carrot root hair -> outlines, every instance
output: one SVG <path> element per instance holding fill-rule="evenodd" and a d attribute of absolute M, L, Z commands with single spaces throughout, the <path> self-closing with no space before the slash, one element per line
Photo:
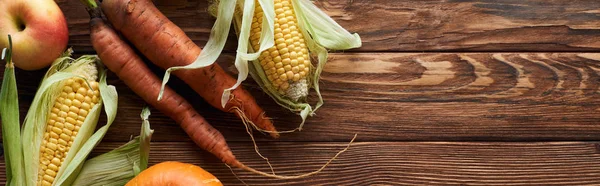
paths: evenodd
<path fill-rule="evenodd" d="M 302 125 L 296 128 L 291 130 L 279 131 L 275 131 L 267 130 L 263 129 L 255 124 L 252 120 L 248 118 L 243 110 L 243 108 L 241 108 L 234 106 L 235 107 L 231 107 L 230 112 L 232 112 L 232 111 L 238 115 L 242 120 L 244 124 L 245 125 L 249 125 L 256 130 L 262 133 L 268 133 L 275 138 L 278 138 L 280 134 L 292 133 L 297 131 L 301 131 L 302 129 Z M 260 116 L 262 118 L 260 119 L 265 119 L 269 120 L 273 118 L 271 118 L 266 116 L 266 112 L 262 112 Z"/>
<path fill-rule="evenodd" d="M 344 152 L 348 150 L 358 135 L 356 133 L 354 136 L 345 148 L 337 153 L 323 165 L 318 169 L 314 171 L 298 175 L 289 176 L 281 175 L 276 175 L 274 172 L 271 174 L 251 168 L 238 161 L 237 163 L 237 167 L 250 172 L 267 177 L 279 179 L 296 179 L 303 178 L 317 174 L 321 172 L 332 162 L 340 155 Z M 246 183 L 241 180 L 236 174 L 236 178 L 244 183 Z M 231 167 L 227 165 L 232 172 L 234 172 Z"/>
<path fill-rule="evenodd" d="M 275 175 L 275 172 L 272 165 L 269 160 L 269 159 L 262 155 L 259 151 L 258 145 L 257 145 L 254 136 L 253 138 L 253 133 L 251 129 L 250 128 L 248 123 L 244 121 L 243 123 L 245 127 L 246 131 L 250 137 L 253 143 L 255 152 L 262 158 L 266 161 L 271 170 L 272 174 Z"/>
<path fill-rule="evenodd" d="M 252 119 L 248 118 L 248 117 L 244 111 L 243 104 L 236 104 L 241 106 L 242 107 L 234 106 L 229 109 L 229 112 L 232 112 L 238 115 L 238 116 L 242 121 L 245 126 L 249 125 L 251 126 L 258 131 L 262 133 L 267 133 L 272 136 L 271 137 L 275 138 L 279 138 L 281 132 L 280 132 L 276 130 L 266 130 L 259 127 L 254 123 Z M 231 102 L 236 101 L 240 103 L 242 103 L 242 101 L 236 99 L 234 94 L 232 94 L 230 100 L 227 102 Z M 265 112 L 263 111 L 260 116 L 263 119 L 271 119 L 269 118 L 264 116 Z"/>
<path fill-rule="evenodd" d="M 247 124 L 248 124 L 254 128 L 256 130 L 262 133 L 277 133 L 278 135 L 281 134 L 292 133 L 297 131 L 301 131 L 303 129 L 300 127 L 298 127 L 294 129 L 282 131 L 271 131 L 265 130 L 259 127 L 249 120 L 247 119 L 243 119 L 248 121 Z M 242 113 L 244 112 L 240 110 L 238 111 L 236 110 L 235 112 L 239 114 L 239 112 L 243 112 Z M 260 117 L 267 118 L 271 119 L 268 117 L 264 117 L 265 114 L 262 114 L 264 115 Z M 239 116 L 241 117 L 246 117 L 244 116 Z M 236 108 L 234 109 L 238 109 L 240 108 Z M 243 123 L 246 124 L 246 123 L 247 122 Z"/>
<path fill-rule="evenodd" d="M 230 165 L 226 164 L 225 164 L 229 169 L 234 176 L 238 180 L 245 185 L 247 186 L 250 184 L 248 184 L 241 179 L 235 172 Z"/>

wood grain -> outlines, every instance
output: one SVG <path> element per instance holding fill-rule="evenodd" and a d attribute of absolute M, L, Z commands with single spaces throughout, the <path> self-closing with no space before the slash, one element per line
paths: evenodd
<path fill-rule="evenodd" d="M 277 141 L 256 133 L 261 152 L 270 158 L 279 174 L 293 175 L 315 170 L 344 146 L 355 133 L 359 135 L 356 143 L 323 172 L 310 178 L 294 180 L 273 180 L 237 170 L 237 174 L 250 185 L 568 185 L 600 185 L 600 144 L 592 141 L 600 141 L 600 53 L 590 53 L 600 51 L 600 4 L 593 0 L 508 0 L 504 1 L 482 0 L 430 0 L 422 1 L 400 0 L 330 0 L 314 2 L 346 28 L 362 35 L 363 48 L 332 54 L 322 76 L 321 87 L 326 104 L 306 123 L 304 131 L 284 135 Z M 150 121 L 154 132 L 150 164 L 172 160 L 197 164 L 218 176 L 226 185 L 242 185 L 228 169 L 214 157 L 195 146 L 172 120 L 153 109 Z M 180 80 L 173 78 L 169 85 L 193 104 L 197 110 L 225 136 L 237 157 L 246 164 L 268 172 L 267 164 L 256 155 L 241 123 L 237 117 L 210 107 Z M 138 134 L 140 125 L 139 114 L 145 103 L 110 72 L 108 82 L 115 86 L 120 94 L 117 120 L 93 155 L 109 151 Z M 206 0 L 154 0 L 160 10 L 179 26 L 201 47 L 205 44 L 214 19 L 206 13 Z M 95 53 L 89 41 L 88 14 L 78 0 L 58 0 L 67 17 L 70 33 L 69 45 L 73 46 L 78 55 Z M 274 103 L 251 79 L 243 84 L 255 97 L 280 130 L 291 129 L 300 121 L 298 117 Z M 35 71 L 17 70 L 21 119 L 23 119 L 45 70 Z M 236 40 L 232 34 L 218 63 L 231 73 L 236 74 L 232 63 Z M 0 159 L 0 184 L 5 182 L 4 162 Z M 155 73 L 162 77 L 163 70 L 149 64 Z M 5 68 L 0 64 L 0 79 Z"/>
<path fill-rule="evenodd" d="M 321 85 L 326 105 L 308 120 L 305 131 L 283 135 L 280 141 L 345 141 L 356 132 L 363 141 L 538 141 L 600 140 L 600 98 L 598 82 L 600 78 L 600 55 L 592 53 L 437 53 L 433 54 L 363 53 L 334 54 L 324 70 Z M 109 73 L 109 83 L 115 85 L 120 95 L 117 121 L 109 132 L 105 141 L 125 141 L 140 128 L 139 112 L 145 103 L 113 75 Z M 186 98 L 219 130 L 232 142 L 249 140 L 241 122 L 234 115 L 221 112 L 211 107 L 179 80 L 175 80 L 170 84 Z M 252 82 L 248 81 L 246 85 L 281 130 L 294 128 L 300 118 L 278 106 Z M 153 109 L 151 124 L 157 131 L 154 138 L 158 141 L 189 141 L 184 132 L 167 117 Z M 17 71 L 22 114 L 28 108 L 42 73 Z M 225 55 L 218 61 L 225 69 L 232 70 L 232 55 Z M 257 140 L 272 140 L 260 134 Z"/>
<path fill-rule="evenodd" d="M 552 0 L 511 0 L 507 1 L 479 0 L 430 0 L 424 1 L 402 0 L 328 0 L 315 3 L 346 29 L 360 34 L 363 41 L 363 47 L 354 51 L 467 51 L 598 51 L 600 44 L 600 3 L 594 0 L 574 0 L 570 1 Z M 214 20 L 206 12 L 207 4 L 206 0 L 155 0 L 159 9 L 186 32 L 188 36 L 200 46 L 204 46 L 208 38 Z M 63 0 L 60 4 L 68 19 L 71 40 L 69 44 L 75 47 L 75 51 L 86 53 L 93 52 L 89 41 L 88 16 L 80 2 L 76 0 Z M 227 51 L 234 51 L 236 42 L 232 34 L 226 48 Z"/>
<path fill-rule="evenodd" d="M 459 143 L 437 142 L 360 142 L 352 145 L 350 149 L 343 154 L 321 173 L 306 179 L 286 180 L 276 180 L 263 177 L 239 170 L 234 171 L 248 185 L 454 185 L 600 185 L 600 153 L 598 143 L 573 142 L 534 143 Z M 265 142 L 259 144 L 262 151 L 270 160 L 278 174 L 293 175 L 303 173 L 317 169 L 338 151 L 345 147 L 346 143 L 325 143 L 311 142 L 307 143 Z M 226 167 L 211 155 L 200 150 L 190 142 L 154 142 L 151 148 L 150 163 L 155 164 L 159 162 L 176 160 L 196 164 L 211 172 L 227 185 L 242 185 Z M 265 162 L 255 154 L 251 143 L 247 142 L 231 143 L 234 152 L 240 160 L 248 165 L 265 171 L 269 170 Z M 92 156 L 116 147 L 119 143 L 109 143 L 103 142 Z M 0 180 L 4 180 L 4 172 L 0 172 Z M 0 169 L 4 169 L 4 164 L 0 162 Z"/>

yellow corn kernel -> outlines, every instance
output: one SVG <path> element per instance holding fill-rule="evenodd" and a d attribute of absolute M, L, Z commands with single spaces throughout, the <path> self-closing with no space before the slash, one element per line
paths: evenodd
<path fill-rule="evenodd" d="M 53 177 L 57 176 L 56 175 L 56 172 L 50 169 L 46 169 L 45 173 L 50 176 Z"/>
<path fill-rule="evenodd" d="M 51 176 L 46 174 L 46 175 L 43 176 L 43 180 L 47 181 L 51 183 L 54 181 L 54 177 Z"/>
<path fill-rule="evenodd" d="M 60 165 L 61 163 L 61 161 L 57 158 L 53 158 L 51 161 L 52 164 L 56 165 Z"/>
<path fill-rule="evenodd" d="M 72 131 L 73 129 L 74 131 L 75 125 L 67 122 L 66 124 L 65 122 L 65 128 L 67 128 L 67 129 Z"/>
<path fill-rule="evenodd" d="M 50 186 L 53 185 L 49 182 L 45 180 L 43 180 L 41 185 L 44 186 Z"/>

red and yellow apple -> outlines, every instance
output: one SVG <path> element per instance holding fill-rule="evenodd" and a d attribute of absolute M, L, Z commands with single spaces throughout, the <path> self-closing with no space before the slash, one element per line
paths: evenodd
<path fill-rule="evenodd" d="M 13 62 L 19 68 L 26 70 L 37 70 L 48 66 L 65 51 L 68 41 L 68 30 L 66 20 L 59 6 L 52 0 L 0 0 L 0 49 L 8 47 L 8 34 L 12 35 L 13 45 Z"/>

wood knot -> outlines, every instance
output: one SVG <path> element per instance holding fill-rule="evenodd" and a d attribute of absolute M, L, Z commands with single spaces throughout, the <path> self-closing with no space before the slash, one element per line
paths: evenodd
<path fill-rule="evenodd" d="M 126 10 L 128 14 L 129 14 L 133 12 L 135 8 L 136 0 L 131 0 L 127 3 Z"/>

